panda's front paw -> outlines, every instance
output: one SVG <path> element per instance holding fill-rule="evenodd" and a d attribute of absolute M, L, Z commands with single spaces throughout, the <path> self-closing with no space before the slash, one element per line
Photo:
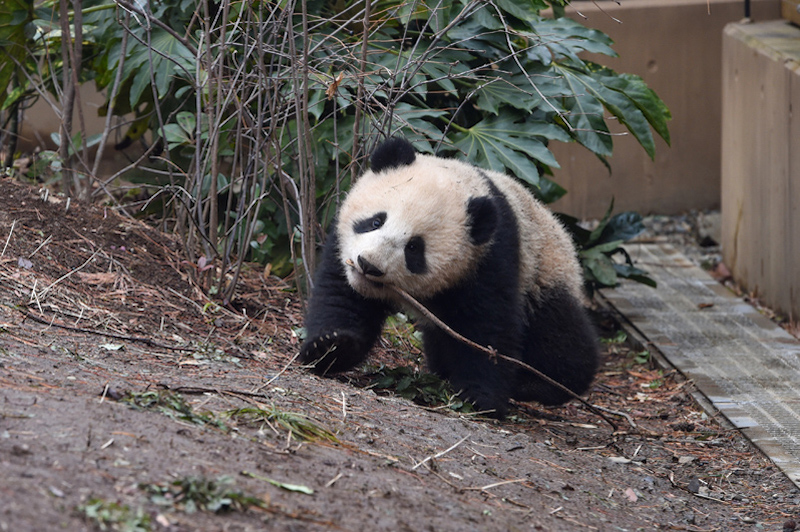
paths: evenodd
<path fill-rule="evenodd" d="M 484 413 L 486 416 L 498 419 L 504 419 L 508 411 L 509 405 L 507 400 L 498 400 L 495 398 L 484 398 L 482 399 L 473 399 L 478 411 Z"/>
<path fill-rule="evenodd" d="M 300 349 L 300 361 L 309 365 L 314 372 L 323 375 L 329 373 L 335 373 L 348 370 L 363 360 L 368 353 L 368 349 L 364 349 L 362 340 L 356 336 L 346 331 L 335 331 L 307 339 Z"/>
<path fill-rule="evenodd" d="M 505 395 L 497 393 L 496 391 L 488 389 L 480 384 L 474 384 L 470 386 L 465 386 L 459 395 L 473 402 L 478 412 L 482 412 L 487 416 L 499 419 L 504 418 L 508 411 L 509 406 L 508 399 Z"/>

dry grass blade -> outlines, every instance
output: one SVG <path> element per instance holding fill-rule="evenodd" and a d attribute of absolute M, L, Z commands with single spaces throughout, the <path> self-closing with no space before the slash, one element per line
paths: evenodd
<path fill-rule="evenodd" d="M 0 258 L 1 258 L 5 255 L 6 249 L 7 249 L 12 235 L 16 224 L 16 220 L 17 219 L 13 220 L 10 228 L 9 233 L 4 246 L 2 252 L 0 252 Z"/>
<path fill-rule="evenodd" d="M 339 440 L 331 431 L 321 426 L 303 414 L 283 411 L 273 406 L 268 409 L 253 407 L 245 407 L 226 412 L 227 417 L 249 424 L 266 424 L 270 426 L 274 423 L 290 433 L 292 437 L 305 441 L 327 440 L 335 443 Z"/>
<path fill-rule="evenodd" d="M 100 253 L 100 249 L 98 249 L 80 266 L 70 271 L 54 281 L 38 294 L 35 295 L 37 300 L 43 299 L 47 295 L 50 290 L 61 282 L 68 278 L 75 273 L 81 270 L 93 261 L 96 256 Z"/>
<path fill-rule="evenodd" d="M 517 479 L 501 481 L 493 483 L 480 487 L 468 487 L 462 489 L 469 491 L 484 491 L 496 487 L 504 485 L 529 481 L 529 479 L 521 478 L 522 479 Z"/>
<path fill-rule="evenodd" d="M 470 436 L 468 435 L 463 438 L 457 442 L 447 449 L 433 455 L 427 457 L 412 467 L 412 471 L 416 469 L 430 460 L 438 458 L 450 452 L 456 448 L 466 440 Z"/>

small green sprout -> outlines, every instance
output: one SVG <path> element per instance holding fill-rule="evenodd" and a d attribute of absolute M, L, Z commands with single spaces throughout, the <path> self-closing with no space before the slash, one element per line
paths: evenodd
<path fill-rule="evenodd" d="M 91 521 L 102 531 L 110 530 L 120 532 L 149 532 L 151 528 L 150 517 L 140 508 L 135 511 L 131 510 L 127 505 L 122 505 L 116 502 L 107 501 L 100 498 L 92 498 L 84 505 L 79 506 L 78 511 L 87 519 Z"/>
<path fill-rule="evenodd" d="M 129 392 L 122 397 L 121 401 L 127 403 L 132 407 L 141 410 L 154 409 L 174 419 L 198 425 L 207 425 L 215 427 L 227 432 L 229 428 L 221 421 L 217 420 L 212 412 L 198 413 L 194 412 L 192 408 L 181 395 L 167 390 L 159 390 L 161 391 Z"/>
<path fill-rule="evenodd" d="M 248 495 L 230 488 L 234 480 L 228 476 L 223 476 L 215 480 L 198 477 L 185 477 L 174 481 L 168 484 L 140 484 L 139 488 L 148 493 L 153 503 L 162 506 L 169 506 L 186 513 L 193 513 L 197 511 L 205 511 L 215 513 L 223 513 L 233 511 L 244 511 L 251 507 L 265 508 L 267 504 L 260 498 Z"/>

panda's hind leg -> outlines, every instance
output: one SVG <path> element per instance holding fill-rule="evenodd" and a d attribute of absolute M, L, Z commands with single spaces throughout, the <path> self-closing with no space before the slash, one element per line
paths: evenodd
<path fill-rule="evenodd" d="M 599 347 L 597 335 L 587 311 L 582 304 L 565 289 L 545 289 L 538 301 L 529 296 L 528 313 L 528 325 L 525 336 L 523 361 L 565 386 L 577 395 L 581 395 L 589 389 L 596 373 L 599 361 Z M 535 401 L 545 405 L 558 405 L 570 400 L 573 396 L 525 370 L 520 370 L 513 396 L 514 400 Z"/>

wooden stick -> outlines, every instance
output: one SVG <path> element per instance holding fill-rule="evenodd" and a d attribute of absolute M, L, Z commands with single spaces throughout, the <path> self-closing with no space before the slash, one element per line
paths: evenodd
<path fill-rule="evenodd" d="M 416 469 L 430 460 L 438 458 L 444 455 L 453 450 L 466 440 L 469 436 L 469 434 L 447 449 L 433 455 L 427 457 L 412 467 L 412 471 Z"/>
<path fill-rule="evenodd" d="M 11 229 L 10 227 L 9 233 L 4 246 L 2 252 L 0 252 L 0 258 L 2 258 L 5 254 L 5 252 L 8 246 L 16 224 L 16 220 L 15 218 L 12 222 Z"/>
<path fill-rule="evenodd" d="M 97 330 L 71 326 L 55 322 L 55 313 L 52 320 L 48 320 L 31 312 L 26 310 L 19 306 L 14 307 L 7 305 L 11 308 L 15 308 L 25 317 L 32 320 L 50 327 L 55 327 L 74 332 L 97 335 L 124 341 L 140 342 L 152 347 L 174 351 L 197 352 L 196 348 L 173 346 L 159 343 L 147 337 L 123 335 L 106 330 Z"/>
<path fill-rule="evenodd" d="M 594 413 L 598 415 L 613 427 L 614 432 L 618 431 L 617 425 L 601 411 L 593 405 L 565 386 L 537 369 L 520 360 L 498 353 L 495 349 L 478 344 L 458 333 L 443 322 L 412 296 L 402 289 L 391 285 L 383 285 L 390 289 L 418 311 L 426 318 L 456 339 L 475 349 L 485 353 L 493 360 L 499 358 L 505 361 L 519 366 L 531 372 L 549 384 L 565 392 L 582 403 Z"/>

